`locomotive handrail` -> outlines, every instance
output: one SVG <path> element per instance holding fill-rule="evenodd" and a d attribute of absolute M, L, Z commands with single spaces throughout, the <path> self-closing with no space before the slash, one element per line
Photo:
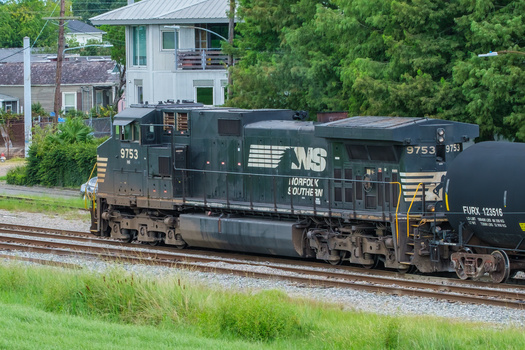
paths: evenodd
<path fill-rule="evenodd" d="M 423 185 L 424 184 L 420 182 L 417 187 L 415 192 L 408 209 L 407 214 L 407 238 L 409 237 L 409 233 L 410 231 L 409 229 L 410 225 L 410 212 L 416 196 L 418 192 L 421 185 Z M 423 192 L 422 196 L 426 195 Z"/>
<path fill-rule="evenodd" d="M 87 186 L 86 184 L 86 189 L 84 201 L 85 208 L 87 211 L 87 201 L 90 196 L 87 190 Z M 88 181 L 92 178 L 92 176 L 94 171 L 97 166 L 97 162 L 96 161 L 89 176 Z M 93 210 L 95 207 L 95 195 L 93 191 L 93 197 L 92 195 L 93 203 Z M 95 188 L 96 188 L 98 181 L 98 177 L 97 180 L 95 184 Z"/>
<path fill-rule="evenodd" d="M 397 184 L 399 187 L 399 191 L 397 203 L 396 208 L 395 218 L 396 226 L 396 243 L 399 243 L 399 228 L 398 215 L 400 202 L 401 198 L 402 190 L 402 186 L 400 182 L 390 182 L 390 184 Z"/>
<path fill-rule="evenodd" d="M 174 167 L 174 171 L 180 171 L 184 174 L 201 173 L 204 179 L 209 175 L 213 174 L 230 176 L 246 177 L 249 179 L 247 187 L 249 203 L 250 208 L 252 211 L 254 206 L 253 189 L 253 177 L 265 178 L 269 178 L 272 182 L 271 186 L 273 191 L 270 203 L 276 212 L 279 208 L 276 196 L 276 179 L 290 179 L 294 175 L 268 174 L 214 170 L 192 169 L 178 167 Z M 328 181 L 328 189 L 332 189 L 330 185 L 337 181 L 353 184 L 352 189 L 352 198 L 351 203 L 353 203 L 352 208 L 341 208 L 356 216 L 356 205 L 356 186 L 365 182 L 379 185 L 386 184 L 397 184 L 399 188 L 398 193 L 396 207 L 396 235 L 398 235 L 399 223 L 398 215 L 401 202 L 402 190 L 402 186 L 400 182 L 392 182 L 351 179 L 346 179 L 312 176 L 306 176 L 310 179 L 318 179 L 323 182 Z M 310 186 L 313 189 L 312 200 L 313 215 L 318 215 L 319 205 L 316 201 L 319 198 L 317 192 L 318 186 L 315 182 Z M 182 177 L 182 200 L 184 204 L 187 201 L 186 176 Z M 230 208 L 232 199 L 230 195 L 229 184 L 226 184 L 226 207 Z M 329 195 L 330 199 L 327 204 L 327 213 L 331 218 L 333 209 L 332 202 L 332 194 L 330 191 Z M 288 203 L 289 209 L 294 214 L 296 202 L 293 195 L 290 195 L 290 199 Z M 389 207 L 386 212 L 383 205 L 381 208 L 383 217 L 388 213 L 389 217 L 392 217 L 394 211 Z M 203 192 L 204 200 L 205 208 L 209 202 L 206 192 L 206 184 Z"/>

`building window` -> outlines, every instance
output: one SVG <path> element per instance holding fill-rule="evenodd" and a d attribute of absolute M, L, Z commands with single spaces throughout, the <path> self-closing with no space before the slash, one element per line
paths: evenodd
<path fill-rule="evenodd" d="M 163 31 L 161 35 L 162 39 L 162 50 L 173 50 L 177 48 L 176 41 L 176 36 L 174 31 Z"/>
<path fill-rule="evenodd" d="M 199 49 L 204 49 L 208 48 L 208 42 L 207 37 L 208 39 L 208 33 L 205 31 L 201 29 L 197 28 L 195 28 L 195 48 Z"/>
<path fill-rule="evenodd" d="M 196 99 L 197 103 L 202 103 L 206 105 L 213 105 L 213 87 L 196 87 Z"/>
<path fill-rule="evenodd" d="M 133 61 L 133 65 L 140 66 L 144 66 L 147 64 L 146 49 L 146 26 L 138 26 L 136 27 L 132 27 L 132 47 Z"/>
<path fill-rule="evenodd" d="M 15 101 L 8 101 L 3 103 L 3 109 L 5 112 L 18 113 L 17 102 Z"/>
<path fill-rule="evenodd" d="M 195 30 L 195 47 L 203 49 L 212 48 L 216 48 L 220 49 L 223 40 L 220 36 L 227 38 L 228 36 L 228 24 L 197 24 Z M 198 28 L 204 28 L 210 31 L 203 30 Z"/>
<path fill-rule="evenodd" d="M 62 108 L 65 113 L 72 110 L 76 110 L 76 93 L 74 92 L 64 92 L 62 98 Z"/>
<path fill-rule="evenodd" d="M 139 79 L 134 81 L 135 88 L 136 94 L 136 102 L 140 104 L 144 102 L 143 94 L 143 90 L 142 79 Z"/>
<path fill-rule="evenodd" d="M 113 92 L 109 89 L 96 89 L 95 92 L 95 105 L 98 106 L 107 106 L 112 103 L 111 102 L 111 92 Z"/>

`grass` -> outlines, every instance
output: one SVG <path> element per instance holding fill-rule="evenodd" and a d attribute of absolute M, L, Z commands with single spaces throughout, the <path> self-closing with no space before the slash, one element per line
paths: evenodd
<path fill-rule="evenodd" d="M 140 326 L 119 324 L 54 313 L 46 312 L 33 307 L 4 304 L 0 304 L 0 312 L 2 316 L 0 320 L 0 349 L 32 349 L 36 350 L 79 349 L 121 350 L 146 349 L 256 349 L 260 347 L 252 346 L 249 342 L 211 339 L 200 335 L 192 334 L 191 329 L 180 328 L 173 330 L 160 329 L 152 326 Z"/>
<path fill-rule="evenodd" d="M 71 214 L 71 208 L 77 208 L 80 210 L 85 209 L 84 200 L 80 198 L 67 198 L 44 196 L 32 196 L 18 195 L 17 198 L 0 198 L 0 209 L 11 211 L 21 211 L 37 213 L 56 214 Z M 85 215 L 85 219 L 89 219 L 89 213 L 80 213 L 81 217 Z M 79 218 L 79 213 L 73 213 L 71 218 Z"/>
<path fill-rule="evenodd" d="M 465 323 L 453 320 L 425 317 L 387 317 L 373 314 L 343 311 L 337 304 L 323 304 L 301 299 L 292 299 L 280 291 L 251 291 L 237 292 L 207 287 L 175 276 L 158 278 L 132 275 L 118 268 L 103 274 L 98 274 L 82 271 L 66 271 L 50 268 L 30 267 L 15 263 L 0 264 L 0 348 L 19 349 L 139 349 L 185 348 L 190 349 L 382 349 L 522 349 L 525 345 L 525 334 L 519 329 L 498 329 L 482 324 Z"/>

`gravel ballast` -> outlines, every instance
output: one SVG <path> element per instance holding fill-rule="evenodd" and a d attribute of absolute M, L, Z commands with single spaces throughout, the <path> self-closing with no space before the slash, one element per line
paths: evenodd
<path fill-rule="evenodd" d="M 167 267 L 124 264 L 118 264 L 132 273 L 161 276 L 173 275 L 180 276 L 213 286 L 238 290 L 280 289 L 293 297 L 300 297 L 320 301 L 341 304 L 344 309 L 388 315 L 410 315 L 419 316 L 424 315 L 441 317 L 453 320 L 479 322 L 491 324 L 497 327 L 525 327 L 525 310 L 518 310 L 509 308 L 448 302 L 425 298 L 387 295 L 339 288 L 330 288 L 310 287 L 284 281 L 257 279 L 228 275 L 198 272 L 191 272 Z M 42 227 L 76 231 L 89 231 L 89 220 L 67 220 L 59 216 L 51 216 L 40 214 L 22 212 L 18 213 L 0 210 L 0 223 L 27 225 L 37 225 Z M 115 265 L 92 258 L 53 256 L 51 260 L 79 265 L 91 270 L 101 272 Z M 10 252 L 0 251 L 0 254 L 42 259 L 49 259 L 49 255 L 23 252 Z M 246 270 L 251 268 L 246 264 Z"/>

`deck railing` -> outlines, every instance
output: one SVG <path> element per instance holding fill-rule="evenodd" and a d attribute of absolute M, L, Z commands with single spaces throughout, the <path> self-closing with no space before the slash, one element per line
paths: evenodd
<path fill-rule="evenodd" d="M 221 70 L 219 69 L 227 70 L 228 56 L 220 49 L 216 49 L 211 48 L 207 49 L 177 49 L 175 52 L 175 70 Z"/>

